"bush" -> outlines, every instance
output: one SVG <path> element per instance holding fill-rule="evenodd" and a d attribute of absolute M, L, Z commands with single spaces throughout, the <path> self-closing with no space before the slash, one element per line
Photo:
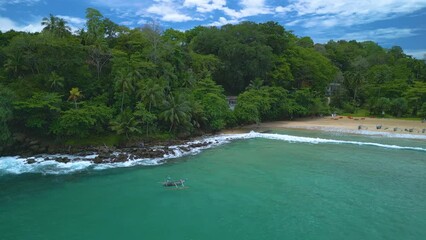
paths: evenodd
<path fill-rule="evenodd" d="M 104 131 L 107 127 L 109 122 L 112 117 L 112 109 L 104 105 L 95 106 L 91 105 L 87 105 L 77 109 L 72 109 L 62 112 L 57 122 L 53 126 L 51 130 L 55 135 L 61 135 L 77 137 L 85 137 L 92 133 L 100 133 Z"/>
<path fill-rule="evenodd" d="M 421 118 L 425 119 L 426 117 L 426 102 L 424 103 L 423 103 L 421 107 L 418 111 L 418 116 Z"/>
<path fill-rule="evenodd" d="M 408 108 L 408 101 L 404 98 L 397 98 L 391 101 L 391 111 L 394 116 L 400 117 L 407 112 Z"/>

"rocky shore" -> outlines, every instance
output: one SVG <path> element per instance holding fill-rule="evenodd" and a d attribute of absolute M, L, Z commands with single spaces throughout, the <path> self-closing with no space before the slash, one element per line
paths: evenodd
<path fill-rule="evenodd" d="M 138 159 L 157 159 L 176 154 L 176 151 L 181 153 L 190 152 L 192 149 L 206 147 L 214 143 L 213 141 L 194 141 L 190 139 L 182 140 L 172 140 L 160 142 L 159 141 L 127 143 L 121 146 L 70 146 L 49 144 L 21 135 L 16 135 L 14 139 L 15 143 L 7 148 L 8 152 L 4 152 L 0 155 L 8 155 L 19 156 L 26 159 L 26 164 L 33 164 L 45 161 L 55 161 L 61 163 L 67 163 L 75 161 L 89 161 L 95 164 L 116 163 L 121 163 Z"/>

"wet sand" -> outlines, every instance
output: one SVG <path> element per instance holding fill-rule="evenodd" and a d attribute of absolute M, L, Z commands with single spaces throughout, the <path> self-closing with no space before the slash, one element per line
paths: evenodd
<path fill-rule="evenodd" d="M 426 136 L 426 124 L 421 121 L 379 118 L 337 116 L 333 118 L 329 117 L 300 119 L 293 121 L 280 121 L 268 122 L 246 126 L 239 128 L 227 130 L 222 133 L 229 133 L 227 134 L 248 132 L 252 130 L 257 131 L 266 131 L 270 129 L 289 129 L 293 128 L 317 130 L 329 131 L 348 132 L 363 134 L 368 133 L 375 133 L 379 134 L 383 133 L 394 134 L 402 134 L 421 135 Z"/>

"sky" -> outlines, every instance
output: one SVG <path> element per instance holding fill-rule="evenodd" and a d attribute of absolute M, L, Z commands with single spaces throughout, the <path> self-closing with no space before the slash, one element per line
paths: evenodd
<path fill-rule="evenodd" d="M 353 40 L 362 41 L 371 40 L 386 48 L 394 46 L 401 46 L 406 53 L 422 60 L 426 51 L 426 0 L 0 0 L 0 31 L 4 32 L 11 29 L 30 32 L 41 31 L 42 27 L 40 23 L 42 18 L 52 14 L 65 19 L 74 31 L 85 26 L 85 10 L 90 7 L 98 10 L 106 17 L 118 24 L 127 26 L 132 28 L 142 26 L 150 21 L 157 21 L 164 29 L 171 28 L 178 30 L 187 30 L 199 25 L 220 27 L 225 24 L 233 24 L 243 21 L 265 22 L 270 21 L 277 22 L 298 36 L 310 36 L 317 43 L 325 43 L 331 40 Z"/>

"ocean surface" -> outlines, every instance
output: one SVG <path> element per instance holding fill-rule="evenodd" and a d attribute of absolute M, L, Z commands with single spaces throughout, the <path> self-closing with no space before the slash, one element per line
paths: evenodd
<path fill-rule="evenodd" d="M 352 135 L 347 133 L 333 133 L 298 130 L 286 130 L 269 133 L 250 133 L 211 137 L 215 144 L 186 153 L 176 150 L 175 154 L 161 159 L 142 159 L 122 164 L 96 165 L 83 161 L 64 164 L 51 161 L 28 164 L 20 156 L 0 157 L 0 240 L 77 239 L 172 239 L 176 240 L 279 239 L 388 239 L 426 239 L 426 139 L 418 139 Z M 186 179 L 185 188 L 165 188 L 160 183 L 169 177 L 175 179 Z"/>

